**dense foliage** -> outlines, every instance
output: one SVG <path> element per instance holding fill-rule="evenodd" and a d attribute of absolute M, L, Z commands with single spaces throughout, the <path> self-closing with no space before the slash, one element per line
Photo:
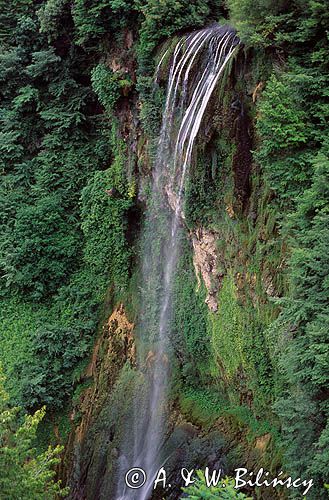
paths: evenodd
<path fill-rule="evenodd" d="M 282 311 L 277 323 L 281 332 L 279 363 L 283 374 L 282 396 L 278 398 L 275 407 L 281 418 L 287 451 L 287 465 L 296 475 L 305 472 L 316 479 L 318 488 L 313 494 L 319 498 L 326 498 L 326 493 L 321 487 L 326 482 L 329 457 L 325 447 L 328 425 L 328 337 L 326 326 L 328 322 L 328 220 L 328 106 L 326 100 L 329 91 L 328 40 L 325 28 L 329 14 L 325 2 L 294 2 L 293 8 L 283 4 L 279 14 L 272 11 L 264 17 L 266 23 L 275 18 L 276 27 L 260 40 L 264 43 L 287 49 L 289 56 L 284 66 L 274 72 L 267 84 L 259 105 L 258 129 L 262 140 L 257 157 L 263 166 L 267 180 L 276 195 L 275 203 L 281 212 L 280 218 L 281 234 L 288 239 L 291 252 L 289 263 L 290 293 L 282 303 Z"/>
<path fill-rule="evenodd" d="M 254 123 L 253 182 L 248 221 L 234 213 L 234 182 L 231 171 L 237 143 L 225 129 L 212 146 L 215 156 L 201 146 L 186 189 L 186 222 L 190 232 L 200 225 L 218 230 L 221 285 L 218 294 L 219 311 L 213 315 L 204 303 L 205 291 L 195 278 L 190 246 L 185 241 L 174 288 L 175 314 L 172 339 L 176 359 L 173 394 L 180 397 L 181 410 L 199 423 L 208 424 L 224 414 L 238 434 L 247 427 L 250 441 L 275 426 L 280 429 L 286 470 L 297 476 L 316 479 L 311 498 L 324 499 L 329 464 L 328 345 L 328 206 L 329 148 L 328 135 L 329 51 L 328 36 L 329 10 L 326 0 L 257 0 L 161 0 L 46 0 L 0 0 L 0 294 L 3 304 L 0 313 L 0 355 L 7 377 L 6 386 L 14 403 L 32 412 L 20 427 L 16 411 L 2 400 L 0 439 L 10 441 L 14 446 L 1 448 L 0 466 L 9 471 L 0 477 L 0 497 L 16 474 L 27 491 L 17 489 L 17 498 L 44 498 L 44 484 L 57 489 L 47 465 L 38 482 L 31 479 L 40 462 L 56 463 L 57 451 L 35 456 L 31 444 L 43 413 L 33 413 L 45 403 L 52 414 L 63 412 L 83 374 L 98 326 L 113 303 L 138 292 L 131 278 L 137 252 L 132 243 L 139 226 L 136 215 L 148 189 L 143 175 L 151 170 L 152 142 L 160 124 L 163 88 L 153 89 L 153 70 L 167 46 L 161 45 L 174 35 L 226 17 L 238 29 L 246 52 L 245 69 L 250 62 L 254 74 L 246 76 L 260 89 L 253 92 Z M 123 122 L 128 98 L 138 110 L 128 124 Z M 263 290 L 270 277 L 279 294 L 269 300 Z M 206 495 L 201 481 L 186 494 Z M 230 485 L 220 493 L 223 498 L 244 498 L 236 496 Z M 250 287 L 237 287 L 237 277 L 245 275 Z M 231 102 L 222 102 L 226 115 L 232 112 Z M 131 143 L 129 134 L 137 122 L 138 132 Z M 146 245 L 156 248 L 151 229 Z M 236 89 L 243 69 L 236 67 Z M 142 196 L 135 200 L 138 182 Z"/>
<path fill-rule="evenodd" d="M 45 414 L 45 408 L 37 411 L 32 415 L 25 415 L 22 423 L 20 423 L 19 408 L 9 406 L 8 397 L 3 386 L 3 377 L 0 373 L 0 468 L 1 472 L 0 479 L 0 498 L 16 500 L 49 500 L 66 496 L 69 490 L 61 488 L 61 482 L 54 480 L 55 473 L 54 468 L 60 461 L 59 456 L 63 449 L 60 445 L 54 448 L 50 447 L 43 453 L 38 453 L 34 447 L 35 443 L 37 428 Z"/>
<path fill-rule="evenodd" d="M 328 476 L 329 455 L 326 448 L 328 441 L 328 282 L 328 173 L 328 110 L 329 72 L 328 63 L 329 47 L 326 29 L 329 13 L 326 2 L 257 2 L 228 0 L 232 22 L 236 25 L 247 48 L 254 47 L 261 62 L 264 57 L 271 61 L 270 75 L 267 63 L 255 68 L 256 88 L 264 89 L 258 98 L 256 120 L 257 144 L 254 151 L 254 159 L 260 167 L 264 177 L 262 182 L 272 194 L 267 209 L 270 235 L 277 231 L 276 239 L 283 245 L 277 257 L 275 246 L 269 240 L 265 264 L 277 262 L 272 272 L 275 278 L 280 261 L 286 265 L 285 276 L 288 286 L 284 288 L 285 296 L 277 301 L 281 311 L 279 318 L 271 324 L 256 314 L 250 315 L 250 305 L 234 303 L 235 287 L 231 281 L 231 296 L 225 301 L 228 289 L 228 277 L 224 280 L 219 296 L 219 322 L 212 316 L 210 333 L 220 369 L 225 368 L 225 377 L 249 371 L 253 363 L 256 371 L 248 376 L 259 385 L 248 384 L 254 394 L 254 413 L 265 404 L 274 404 L 274 410 L 280 418 L 286 469 L 296 476 L 307 475 L 315 479 L 316 484 L 311 493 L 311 498 L 326 498 L 325 484 Z M 225 238 L 226 247 L 222 253 L 234 260 L 225 264 L 235 272 L 240 262 L 248 259 L 249 244 L 253 251 L 253 264 L 248 269 L 258 269 L 258 273 L 264 271 L 263 255 L 266 245 L 257 243 L 256 251 L 249 231 L 244 257 L 240 260 L 237 251 L 229 255 L 235 237 L 243 245 L 244 225 L 228 233 L 223 218 L 213 210 L 221 200 L 221 193 L 213 192 L 220 186 L 220 179 L 211 178 L 209 167 L 202 170 L 198 165 L 188 186 L 187 221 L 191 227 L 200 224 L 219 224 L 221 236 Z M 195 389 L 193 399 L 194 403 L 203 400 Z M 255 226 L 258 231 L 264 231 L 264 224 Z M 256 401 L 264 389 L 263 401 Z M 261 203 L 258 207 L 260 221 L 262 216 Z M 231 386 L 240 383 L 234 377 Z M 224 184 L 224 198 L 228 190 Z M 282 254 L 285 244 L 289 248 Z"/>
<path fill-rule="evenodd" d="M 226 478 L 216 486 L 207 487 L 204 473 L 201 471 L 197 471 L 197 479 L 195 483 L 187 488 L 183 488 L 184 493 L 188 496 L 183 497 L 189 500 L 205 499 L 212 500 L 218 499 L 229 500 L 237 499 L 235 500 L 250 500 L 250 497 L 247 497 L 244 493 L 237 491 L 234 487 L 235 483 L 231 478 Z"/>
<path fill-rule="evenodd" d="M 12 309 L 10 305 L 16 296 L 16 311 L 12 317 L 11 330 L 20 329 L 17 311 L 29 309 L 28 302 L 33 301 L 35 313 L 29 314 L 23 334 L 14 347 L 18 350 L 15 361 L 7 350 L 3 357 L 4 366 L 16 379 L 15 398 L 18 403 L 31 408 L 45 403 L 54 409 L 60 408 L 71 392 L 73 382 L 79 375 L 73 373 L 78 361 L 85 357 L 90 348 L 91 335 L 95 332 L 102 305 L 110 283 L 120 292 L 126 286 L 129 261 L 125 240 L 126 218 L 133 190 L 125 179 L 123 160 L 125 145 L 121 143 L 108 119 L 104 119 L 90 80 L 92 67 L 84 51 L 67 39 L 73 25 L 65 2 L 48 2 L 35 11 L 31 4 L 17 2 L 22 8 L 3 11 L 0 61 L 1 71 L 1 181 L 0 185 L 1 229 L 0 259 L 1 273 L 1 295 L 8 304 L 7 313 Z M 107 103 L 102 101 L 101 85 L 94 84 L 100 101 L 108 111 Z M 4 322 L 0 341 L 3 347 L 8 340 Z M 105 191 L 112 188 L 117 189 L 119 195 L 112 199 Z M 22 363 L 27 344 L 30 355 L 30 363 Z M 64 13 L 68 16 L 63 23 L 54 22 Z M 42 319 L 36 310 L 39 302 Z"/>

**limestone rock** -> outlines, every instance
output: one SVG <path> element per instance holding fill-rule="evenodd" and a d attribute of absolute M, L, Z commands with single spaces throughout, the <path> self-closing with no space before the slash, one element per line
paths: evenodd
<path fill-rule="evenodd" d="M 199 228 L 192 233 L 192 243 L 194 251 L 193 260 L 195 270 L 199 285 L 200 287 L 200 276 L 202 277 L 208 293 L 205 301 L 211 311 L 216 312 L 218 308 L 217 296 L 220 286 L 222 274 L 218 270 L 218 258 L 216 245 L 216 241 L 218 236 L 214 231 L 203 228 Z"/>
<path fill-rule="evenodd" d="M 174 212 L 177 210 L 178 201 L 178 197 L 177 195 L 172 188 L 171 185 L 167 184 L 165 188 L 165 190 L 167 198 L 169 205 Z M 179 215 L 182 220 L 185 220 L 185 216 L 183 211 L 180 207 Z"/>

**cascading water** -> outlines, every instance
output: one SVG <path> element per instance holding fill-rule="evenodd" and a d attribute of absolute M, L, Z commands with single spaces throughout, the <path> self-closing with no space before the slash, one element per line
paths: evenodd
<path fill-rule="evenodd" d="M 153 185 L 146 218 L 144 236 L 142 284 L 142 311 L 139 325 L 142 339 L 138 346 L 138 358 L 140 373 L 136 381 L 132 427 L 134 434 L 133 439 L 127 439 L 120 458 L 121 466 L 117 491 L 117 499 L 146 500 L 151 496 L 154 476 L 165 459 L 161 452 L 165 431 L 167 395 L 169 372 L 170 346 L 170 327 L 172 319 L 172 291 L 179 248 L 181 222 L 184 199 L 184 186 L 192 156 L 194 144 L 209 100 L 219 80 L 239 41 L 234 30 L 227 26 L 220 26 L 216 24 L 181 38 L 177 44 L 173 53 L 167 88 L 166 101 L 154 170 Z M 139 467 L 146 471 L 148 480 L 142 488 L 134 490 L 126 487 L 124 479 L 126 471 L 134 467 Z M 167 209 L 169 197 L 171 209 Z"/>

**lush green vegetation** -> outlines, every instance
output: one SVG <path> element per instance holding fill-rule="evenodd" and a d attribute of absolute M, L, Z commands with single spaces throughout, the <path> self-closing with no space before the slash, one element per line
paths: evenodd
<path fill-rule="evenodd" d="M 207 487 L 205 477 L 203 471 L 197 471 L 197 475 L 198 477 L 195 483 L 187 488 L 183 488 L 183 490 L 187 495 L 186 499 L 191 500 L 203 499 L 214 500 L 220 498 L 220 499 L 231 500 L 235 499 L 240 500 L 250 500 L 251 497 L 248 497 L 244 494 L 236 490 L 234 487 L 235 484 L 233 480 L 229 478 L 225 478 L 218 486 Z"/>
<path fill-rule="evenodd" d="M 52 479 L 51 466 L 57 461 L 58 449 L 39 456 L 32 450 L 35 431 L 45 411 L 34 412 L 46 404 L 48 413 L 55 418 L 69 410 L 74 390 L 81 392 L 80 384 L 99 326 L 114 303 L 124 300 L 135 319 L 139 295 L 135 238 L 139 229 L 139 214 L 147 188 L 163 99 L 165 69 L 159 87 L 153 90 L 153 72 L 156 64 L 178 34 L 226 17 L 236 27 L 245 45 L 246 61 L 236 60 L 230 69 L 236 73 L 218 93 L 217 133 L 210 143 L 197 145 L 198 153 L 186 189 L 185 221 L 190 232 L 201 225 L 218 232 L 217 247 L 221 277 L 217 313 L 210 312 L 205 304 L 206 291 L 195 277 L 190 244 L 184 240 L 174 287 L 174 316 L 171 340 L 175 356 L 172 393 L 182 413 L 199 425 L 210 427 L 220 418 L 225 419 L 232 432 L 241 433 L 251 442 L 268 432 L 280 450 L 273 450 L 273 469 L 282 450 L 285 469 L 294 475 L 317 480 L 309 498 L 324 499 L 329 464 L 328 389 L 328 203 L 329 151 L 328 132 L 329 52 L 328 37 L 329 9 L 326 1 L 222 0 L 126 0 L 51 0 L 36 2 L 29 0 L 0 1 L 0 222 L 0 298 L 0 359 L 7 377 L 6 386 L 11 402 L 32 413 L 19 422 L 18 413 L 1 395 L 1 463 L 0 496 L 16 475 L 27 488 L 12 492 L 12 498 L 51 498 L 59 487 Z M 243 99 L 244 111 L 251 117 L 250 132 L 254 144 L 250 196 L 242 209 L 237 202 L 233 167 L 239 147 L 236 132 L 238 119 L 230 107 L 235 98 Z M 211 498 L 218 493 L 223 498 L 240 498 L 230 488 L 206 493 L 200 483 L 187 492 L 191 498 Z M 151 226 L 142 251 L 152 250 L 155 267 L 158 253 Z M 33 479 L 36 468 L 48 462 L 39 479 Z M 135 111 L 125 123 L 128 102 Z M 157 295 L 157 283 L 149 283 L 153 296 Z M 140 186 L 141 200 L 135 198 Z"/>
<path fill-rule="evenodd" d="M 182 256 L 178 265 L 178 270 L 175 281 L 175 297 L 174 306 L 175 314 L 173 324 L 171 340 L 176 355 L 181 361 L 179 372 L 180 376 L 187 385 L 193 385 L 200 382 L 207 383 L 211 372 L 211 351 L 207 336 L 207 307 L 204 302 L 205 298 L 205 291 L 202 286 L 198 287 L 193 266 L 189 244 L 184 240 Z"/>
<path fill-rule="evenodd" d="M 281 418 L 287 451 L 286 457 L 288 466 L 296 475 L 304 471 L 317 480 L 318 490 L 312 494 L 322 499 L 327 494 L 321 489 L 327 478 L 328 455 L 324 445 L 327 439 L 328 405 L 325 386 L 328 382 L 328 365 L 325 359 L 328 354 L 328 345 L 324 333 L 328 319 L 327 299 L 328 295 L 327 275 L 328 269 L 328 253 L 326 249 L 329 234 L 327 226 L 328 208 L 328 108 L 325 100 L 329 87 L 328 54 L 328 41 L 324 29 L 329 14 L 325 2 L 295 2 L 293 9 L 284 5 L 279 14 L 272 13 L 264 17 L 267 23 L 271 15 L 277 24 L 276 29 L 261 38 L 263 43 L 284 47 L 288 54 L 285 66 L 274 72 L 267 85 L 259 105 L 259 117 L 257 126 L 262 141 L 256 157 L 262 165 L 268 183 L 277 196 L 273 202 L 278 208 L 282 237 L 288 240 L 290 249 L 289 264 L 289 277 L 290 289 L 282 304 L 282 311 L 275 327 L 280 331 L 278 361 L 282 374 L 282 394 L 274 405 Z"/>
<path fill-rule="evenodd" d="M 53 449 L 50 445 L 44 453 L 37 453 L 35 447 L 36 434 L 38 426 L 45 414 L 45 407 L 31 415 L 24 415 L 22 423 L 19 414 L 20 408 L 10 406 L 7 395 L 3 386 L 3 375 L 0 373 L 0 468 L 1 472 L 0 481 L 0 497 L 15 500 L 43 500 L 67 496 L 68 490 L 61 487 L 61 482 L 54 479 L 55 473 L 54 468 L 60 461 L 59 456 L 64 447 L 57 446 Z"/>
<path fill-rule="evenodd" d="M 89 352 L 107 290 L 111 283 L 119 295 L 127 284 L 129 257 L 125 242 L 126 216 L 133 194 L 132 185 L 125 181 L 124 164 L 125 145 L 116 134 L 115 122 L 104 119 L 90 80 L 92 67 L 83 51 L 62 38 L 73 27 L 69 18 L 59 25 L 54 22 L 65 11 L 65 2 L 48 2 L 37 13 L 31 6 L 2 16 L 3 33 L 0 59 L 1 71 L 1 162 L 2 176 L 0 188 L 1 218 L 1 295 L 4 301 L 0 340 L 4 353 L 3 365 L 11 376 L 8 383 L 16 402 L 30 408 L 46 403 L 51 410 L 60 408 L 71 392 L 73 383 L 78 377 L 77 364 Z M 103 99 L 104 78 L 95 65 L 93 86 L 106 110 L 110 112 L 111 108 Z M 110 198 L 105 189 L 116 189 L 117 195 Z M 56 35 L 55 43 L 48 41 Z"/>
<path fill-rule="evenodd" d="M 233 386 L 240 395 L 247 389 L 252 391 L 254 415 L 267 413 L 265 407 L 273 404 L 282 426 L 282 445 L 285 452 L 285 467 L 297 476 L 306 472 L 318 482 L 312 493 L 312 498 L 324 498 L 328 463 L 328 401 L 326 389 L 328 382 L 328 339 L 326 331 L 328 318 L 327 304 L 328 298 L 327 276 L 328 272 L 328 189 L 328 107 L 326 101 L 329 81 L 328 62 L 328 41 L 325 29 L 329 14 L 325 2 L 242 2 L 228 1 L 232 21 L 238 28 L 246 47 L 256 48 L 259 63 L 255 67 L 254 84 L 264 88 L 257 102 L 256 122 L 257 142 L 253 157 L 261 169 L 264 178 L 259 185 L 259 172 L 254 173 L 253 184 L 259 200 L 252 200 L 252 208 L 258 212 L 255 230 L 239 219 L 232 222 L 222 213 L 221 202 L 231 203 L 231 187 L 228 173 L 224 186 L 218 174 L 208 166 L 203 170 L 198 165 L 192 173 L 187 193 L 187 221 L 191 228 L 200 223 L 217 227 L 221 238 L 225 241 L 218 249 L 229 270 L 219 294 L 219 313 L 211 315 L 208 330 L 220 370 L 224 370 L 224 378 L 231 401 L 235 402 Z M 194 402 L 189 410 L 198 421 L 213 419 L 199 391 L 189 389 L 181 402 L 184 409 Z M 274 300 L 281 311 L 278 320 L 265 303 L 262 289 L 270 276 L 282 298 Z M 237 290 L 234 283 L 237 272 L 245 272 L 245 265 L 250 277 L 255 276 L 258 305 L 256 310 L 246 297 L 252 290 L 250 283 Z M 225 131 L 217 149 L 220 154 L 224 149 L 229 156 L 231 147 L 225 146 Z M 262 62 L 265 53 L 272 62 L 272 70 Z M 244 389 L 236 377 L 240 370 L 240 377 L 247 375 Z M 286 284 L 278 279 L 280 267 Z M 243 257 L 239 256 L 240 247 L 244 249 Z M 212 412 L 218 415 L 216 404 Z M 278 423 L 273 414 L 269 418 Z M 262 276 L 262 281 L 258 283 L 257 276 Z M 225 161 L 221 170 L 226 171 Z M 216 191 L 220 185 L 223 192 Z"/>

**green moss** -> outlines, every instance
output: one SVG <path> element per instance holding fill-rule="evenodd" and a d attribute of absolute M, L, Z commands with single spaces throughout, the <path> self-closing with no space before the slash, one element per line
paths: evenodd
<path fill-rule="evenodd" d="M 183 361 L 181 376 L 191 383 L 206 383 L 211 374 L 211 359 L 212 359 L 206 325 L 208 308 L 205 303 L 206 291 L 202 282 L 198 285 L 193 264 L 190 244 L 187 239 L 183 241 L 182 255 L 179 261 L 174 286 L 174 309 L 175 313 L 173 325 L 172 341 L 175 350 Z"/>
<path fill-rule="evenodd" d="M 268 433 L 272 434 L 278 438 L 278 429 L 270 422 L 264 419 L 257 419 L 253 413 L 248 407 L 239 405 L 240 406 L 230 406 L 223 409 L 223 414 L 231 419 L 231 423 L 236 426 L 238 431 L 246 430 L 246 437 L 249 442 L 252 442 L 256 438 Z"/>
<path fill-rule="evenodd" d="M 141 401 L 146 401 L 145 380 L 141 373 L 134 370 L 126 363 L 120 371 L 115 382 L 110 391 L 108 385 L 103 388 L 99 388 L 103 393 L 104 399 L 101 406 L 100 412 L 95 414 L 93 421 L 83 442 L 83 448 L 76 461 L 76 466 L 83 469 L 88 467 L 88 474 L 86 478 L 85 489 L 88 498 L 93 498 L 97 488 L 101 488 L 101 498 L 113 498 L 116 493 L 112 490 L 116 487 L 113 479 L 120 469 L 117 450 L 122 447 L 128 450 L 133 450 L 134 434 L 126 431 L 133 427 L 134 409 L 133 399 L 135 388 L 138 387 Z"/>
<path fill-rule="evenodd" d="M 274 461 L 274 451 L 277 443 L 277 450 L 275 453 L 279 453 L 280 444 L 279 429 L 275 423 L 265 419 L 260 419 L 256 417 L 250 408 L 242 405 L 231 405 L 228 400 L 224 398 L 220 390 L 213 388 L 201 388 L 184 387 L 181 392 L 179 401 L 181 411 L 189 420 L 198 425 L 208 428 L 212 426 L 220 419 L 224 419 L 232 436 L 243 433 L 245 437 L 246 443 L 252 444 L 256 438 L 267 434 L 271 434 L 271 448 L 273 455 L 270 459 Z"/>
<path fill-rule="evenodd" d="M 230 274 L 224 278 L 218 298 L 218 312 L 214 314 L 209 312 L 209 329 L 211 338 L 211 342 L 215 358 L 225 370 L 224 378 L 232 379 L 240 366 L 246 366 L 246 358 L 244 348 L 246 340 L 247 330 L 246 319 L 244 311 L 238 301 L 238 297 L 233 275 Z"/>
<path fill-rule="evenodd" d="M 211 426 L 221 415 L 225 406 L 225 402 L 220 392 L 213 389 L 203 389 L 188 387 L 183 389 L 180 398 L 180 404 L 181 410 L 187 417 L 191 421 L 203 426 Z"/>
<path fill-rule="evenodd" d="M 55 446 L 59 444 L 64 445 L 66 444 L 68 436 L 72 429 L 72 425 L 71 421 L 69 417 L 69 407 L 67 406 L 62 409 L 60 413 L 47 414 L 38 427 L 37 431 L 36 442 L 36 446 L 39 452 L 43 452 L 46 451 L 49 445 Z"/>

